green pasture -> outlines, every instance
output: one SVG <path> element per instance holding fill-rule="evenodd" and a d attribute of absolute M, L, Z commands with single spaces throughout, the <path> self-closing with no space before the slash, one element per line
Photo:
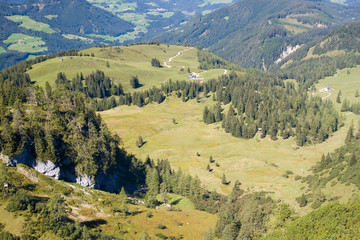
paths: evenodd
<path fill-rule="evenodd" d="M 2 53 L 6 53 L 6 50 L 2 47 L 0 47 L 0 55 Z"/>
<path fill-rule="evenodd" d="M 331 100 L 334 104 L 336 108 L 340 111 L 342 103 L 336 103 L 336 99 L 339 92 L 341 89 L 341 100 L 349 99 L 350 103 L 355 103 L 360 101 L 360 97 L 356 98 L 354 93 L 358 90 L 360 93 L 360 66 L 353 68 L 347 68 L 342 70 L 338 70 L 338 71 L 334 76 L 330 77 L 326 77 L 325 79 L 321 80 L 315 85 L 316 90 L 317 91 L 313 93 L 321 96 L 325 100 Z M 328 93 L 318 92 L 325 87 L 329 87 L 334 90 Z M 349 115 L 351 113 L 342 113 Z"/>
<path fill-rule="evenodd" d="M 84 37 L 71 34 L 62 34 L 62 36 L 68 39 L 78 39 L 88 43 L 93 43 L 93 39 L 88 38 Z"/>
<path fill-rule="evenodd" d="M 33 53 L 47 51 L 46 43 L 39 37 L 33 37 L 28 35 L 16 33 L 10 36 L 5 40 L 2 42 L 7 45 L 8 45 L 8 50 L 15 50 L 21 52 L 26 52 Z"/>
<path fill-rule="evenodd" d="M 206 125 L 202 121 L 202 112 L 204 107 L 213 105 L 211 98 L 201 99 L 201 103 L 196 103 L 195 100 L 184 103 L 174 97 L 170 97 L 162 104 L 153 104 L 140 108 L 133 106 L 121 106 L 101 113 L 110 130 L 122 137 L 124 147 L 142 159 L 149 155 L 152 158 L 168 159 L 174 167 L 179 168 L 193 175 L 197 175 L 207 187 L 226 194 L 230 193 L 233 183 L 238 179 L 245 190 L 256 191 L 264 190 L 270 193 L 274 198 L 283 200 L 298 208 L 295 198 L 302 194 L 306 185 L 294 179 L 296 175 L 305 176 L 311 173 L 310 169 L 320 159 L 322 154 L 332 151 L 343 144 L 347 129 L 348 123 L 324 143 L 300 148 L 296 146 L 294 139 L 273 141 L 268 138 L 262 139 L 258 136 L 250 140 L 235 138 L 225 132 L 219 124 Z M 140 134 L 146 142 L 141 148 L 136 147 L 135 142 Z M 212 173 L 206 169 L 211 154 L 216 161 L 211 165 Z M 221 178 L 224 172 L 227 180 L 231 182 L 229 186 L 222 185 Z M 284 177 L 285 172 L 289 170 L 295 173 L 288 178 Z M 177 124 L 172 123 L 174 117 Z M 200 153 L 199 158 L 196 153 Z"/>
<path fill-rule="evenodd" d="M 50 20 L 54 19 L 52 18 L 56 18 L 59 16 L 57 15 L 46 15 L 45 17 Z"/>
<path fill-rule="evenodd" d="M 27 16 L 18 15 L 14 15 L 5 17 L 12 21 L 21 23 L 20 27 L 25 27 L 23 28 L 30 29 L 36 31 L 40 31 L 51 34 L 56 32 L 52 29 L 51 29 L 49 25 L 45 23 L 39 22 L 36 21 Z M 53 14 L 52 16 L 54 16 Z"/>
<path fill-rule="evenodd" d="M 144 85 L 136 90 L 141 90 L 150 88 L 153 86 L 160 86 L 160 84 L 170 79 L 177 80 L 187 80 L 189 75 L 186 68 L 190 67 L 191 71 L 199 74 L 199 78 L 206 80 L 217 77 L 225 72 L 222 70 L 214 70 L 204 71 L 198 69 L 197 49 L 183 46 L 175 46 L 162 44 L 160 45 L 141 45 L 122 47 L 93 48 L 82 51 L 82 55 L 89 55 L 94 54 L 94 57 L 77 56 L 51 59 L 41 63 L 34 65 L 28 73 L 33 81 L 42 86 L 47 82 L 54 84 L 58 72 L 64 72 L 69 80 L 82 72 L 85 76 L 99 69 L 103 71 L 116 83 L 121 82 L 125 91 L 134 91 L 130 85 L 130 78 L 138 75 L 140 83 Z M 151 66 L 151 59 L 155 57 L 160 60 L 163 66 L 165 61 L 170 67 L 155 68 Z M 106 62 L 109 62 L 110 68 L 106 67 Z M 172 62 L 168 62 L 171 57 Z M 184 67 L 184 71 L 179 70 Z M 177 56 L 180 51 L 181 53 Z"/>
<path fill-rule="evenodd" d="M 7 211 L 5 209 L 7 203 L 5 202 L 0 202 L 0 223 L 4 224 L 5 226 L 4 230 L 9 232 L 17 236 L 20 236 L 21 234 L 22 227 L 24 223 L 25 219 L 23 216 L 15 216 L 14 214 Z"/>

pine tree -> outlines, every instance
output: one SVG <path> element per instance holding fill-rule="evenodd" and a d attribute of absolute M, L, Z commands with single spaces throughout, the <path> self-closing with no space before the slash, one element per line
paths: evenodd
<path fill-rule="evenodd" d="M 168 203 L 169 199 L 167 192 L 168 192 L 166 186 L 166 185 L 165 182 L 161 183 L 160 188 L 161 198 L 162 202 L 167 203 Z"/>
<path fill-rule="evenodd" d="M 110 65 L 108 61 L 106 61 L 106 67 L 109 68 L 110 68 Z"/>
<path fill-rule="evenodd" d="M 210 168 L 211 170 L 209 163 L 206 168 L 206 170 L 210 171 Z"/>
<path fill-rule="evenodd" d="M 346 136 L 345 141 L 346 144 L 351 142 L 352 141 L 354 137 L 353 133 L 354 129 L 353 131 L 353 127 L 352 124 L 349 128 L 349 129 Z"/>
<path fill-rule="evenodd" d="M 226 225 L 222 232 L 221 240 L 235 240 L 237 234 L 234 228 L 232 223 Z"/>
<path fill-rule="evenodd" d="M 160 62 L 157 58 L 153 58 L 152 57 L 151 64 L 153 67 L 157 67 L 157 68 L 161 67 Z"/>
<path fill-rule="evenodd" d="M 130 80 L 130 83 L 131 87 L 135 89 L 136 88 L 140 87 L 140 85 L 139 81 L 138 76 L 132 76 Z"/>
<path fill-rule="evenodd" d="M 356 89 L 355 96 L 356 98 L 360 96 L 359 93 L 358 89 L 357 91 Z"/>
<path fill-rule="evenodd" d="M 357 159 L 356 158 L 355 153 L 353 153 L 350 160 L 349 165 L 350 166 L 352 166 L 356 164 L 357 163 Z"/>
<path fill-rule="evenodd" d="M 209 162 L 212 163 L 215 161 L 216 160 L 214 160 L 212 155 L 210 155 Z"/>
<path fill-rule="evenodd" d="M 228 199 L 228 202 L 229 204 L 235 202 L 238 198 L 239 197 L 243 194 L 243 190 L 241 190 L 240 185 L 241 187 L 241 183 L 237 180 L 236 181 L 233 188 L 231 193 Z"/>
<path fill-rule="evenodd" d="M 301 207 L 305 207 L 307 204 L 307 200 L 304 194 L 303 193 L 300 199 L 300 203 L 299 206 Z"/>
<path fill-rule="evenodd" d="M 214 240 L 215 238 L 215 237 L 211 228 L 207 231 L 205 233 L 204 231 L 204 236 L 203 240 Z"/>
<path fill-rule="evenodd" d="M 126 214 L 126 211 L 127 213 L 129 209 L 127 205 L 127 200 L 128 202 L 127 198 L 126 191 L 125 193 L 124 187 L 122 187 L 120 192 L 119 195 L 120 212 Z"/>
<path fill-rule="evenodd" d="M 225 173 L 223 173 L 222 180 L 222 184 L 224 185 L 228 185 L 229 184 L 227 180 L 226 179 Z"/>
<path fill-rule="evenodd" d="M 141 148 L 144 144 L 144 142 L 142 136 L 139 136 L 136 142 L 136 146 L 139 148 Z"/>
<path fill-rule="evenodd" d="M 341 94 L 342 96 L 341 89 L 338 93 L 336 100 L 337 103 L 341 103 Z"/>
<path fill-rule="evenodd" d="M 157 195 L 159 192 L 159 184 L 160 186 L 159 174 L 156 168 L 152 168 L 154 169 L 149 169 L 146 178 L 146 182 L 148 186 L 148 193 L 147 191 L 145 202 L 146 200 L 146 205 L 149 207 L 155 207 L 158 203 L 157 199 Z"/>

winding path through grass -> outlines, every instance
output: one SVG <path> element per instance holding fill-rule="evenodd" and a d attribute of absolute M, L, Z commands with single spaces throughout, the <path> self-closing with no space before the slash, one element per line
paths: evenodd
<path fill-rule="evenodd" d="M 173 59 L 177 57 L 182 53 L 190 50 L 194 48 L 192 46 L 191 48 L 183 50 L 178 52 L 177 55 L 174 56 L 170 58 L 169 59 L 167 62 L 163 62 L 164 66 L 169 68 L 173 67 L 167 64 L 170 63 Z"/>

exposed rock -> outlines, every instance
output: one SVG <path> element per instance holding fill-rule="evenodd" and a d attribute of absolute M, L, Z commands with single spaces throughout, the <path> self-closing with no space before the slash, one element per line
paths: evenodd
<path fill-rule="evenodd" d="M 84 187 L 104 190 L 110 192 L 118 192 L 120 184 L 120 173 L 106 174 L 101 173 L 94 176 L 85 175 L 79 176 L 76 172 L 70 160 L 65 160 L 60 167 L 49 160 L 43 161 L 37 161 L 34 155 L 32 154 L 28 145 L 25 145 L 23 151 L 19 154 L 12 157 L 0 153 L 0 161 L 3 161 L 6 165 L 10 166 L 15 167 L 20 163 L 32 167 L 39 172 L 57 180 L 62 179 L 71 182 L 75 182 Z"/>
<path fill-rule="evenodd" d="M 6 165 L 15 167 L 16 165 L 20 163 L 33 167 L 35 164 L 35 160 L 33 155 L 30 151 L 28 146 L 26 145 L 25 145 L 22 152 L 21 153 L 10 158 L 10 157 L 1 153 L 0 154 L 0 158 Z"/>
<path fill-rule="evenodd" d="M 35 167 L 34 165 L 34 169 L 41 173 L 58 180 L 60 179 L 60 167 L 57 166 L 52 162 L 48 160 L 44 161 L 37 161 Z"/>
<path fill-rule="evenodd" d="M 95 186 L 95 182 L 94 178 L 88 175 L 83 175 L 85 176 L 77 176 L 76 179 L 76 183 L 77 183 L 82 186 L 85 187 L 89 187 L 94 188 Z"/>
<path fill-rule="evenodd" d="M 287 46 L 286 50 L 279 56 L 281 57 L 274 62 L 277 64 L 278 64 L 287 57 L 293 53 L 300 48 L 301 48 L 301 45 L 297 45 L 293 47 L 291 46 Z"/>

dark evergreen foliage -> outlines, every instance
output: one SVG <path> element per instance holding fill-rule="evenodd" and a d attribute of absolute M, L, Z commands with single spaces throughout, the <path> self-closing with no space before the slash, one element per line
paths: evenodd
<path fill-rule="evenodd" d="M 152 58 L 151 63 L 151 64 L 153 67 L 157 67 L 157 68 L 161 67 L 160 61 L 156 58 Z"/>

